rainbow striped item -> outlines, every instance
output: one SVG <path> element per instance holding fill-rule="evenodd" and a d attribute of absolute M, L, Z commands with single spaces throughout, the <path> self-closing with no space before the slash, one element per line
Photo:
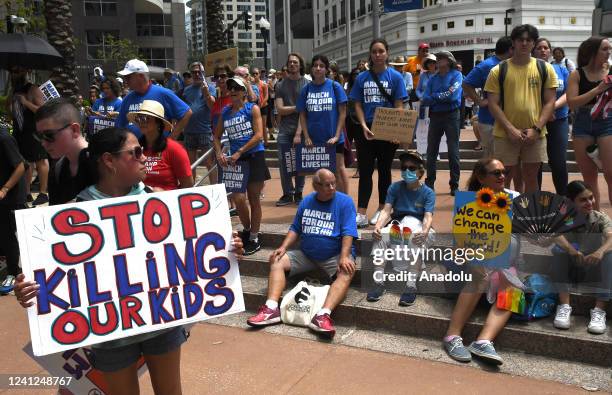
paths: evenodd
<path fill-rule="evenodd" d="M 408 227 L 403 227 L 402 232 L 402 233 L 404 244 L 408 245 L 409 242 L 411 237 L 412 232 L 410 228 Z"/>
<path fill-rule="evenodd" d="M 517 288 L 513 287 L 509 287 L 504 290 L 499 290 L 497 294 L 497 300 L 496 304 L 498 309 L 507 310 L 519 314 L 523 314 L 526 305 L 524 292 Z"/>
<path fill-rule="evenodd" d="M 390 244 L 394 244 L 401 245 L 402 243 L 402 236 L 400 227 L 398 223 L 393 223 L 389 231 L 389 242 Z"/>

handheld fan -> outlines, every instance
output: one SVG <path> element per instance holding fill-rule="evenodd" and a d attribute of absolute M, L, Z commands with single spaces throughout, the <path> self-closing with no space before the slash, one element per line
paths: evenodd
<path fill-rule="evenodd" d="M 533 193 L 521 195 L 513 200 L 512 211 L 513 209 L 513 222 L 512 220 L 513 233 L 520 233 L 530 238 L 539 239 L 541 234 L 545 234 L 549 237 L 568 232 L 585 224 L 585 218 L 576 209 L 573 203 L 565 197 L 549 192 L 538 191 Z"/>

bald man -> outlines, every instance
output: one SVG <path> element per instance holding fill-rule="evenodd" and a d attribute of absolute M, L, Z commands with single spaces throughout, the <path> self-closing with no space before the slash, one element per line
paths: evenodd
<path fill-rule="evenodd" d="M 353 242 L 358 236 L 356 222 L 356 211 L 353 201 L 348 195 L 336 191 L 336 179 L 333 173 L 325 169 L 319 169 L 313 177 L 313 187 L 315 191 L 303 199 L 299 206 L 294 220 L 282 245 L 270 255 L 270 269 L 267 302 L 258 309 L 258 314 L 248 319 L 247 323 L 251 326 L 257 327 L 281 323 L 279 300 L 286 283 L 286 271 L 291 276 L 317 269 L 324 270 L 333 281 L 321 310 L 314 315 L 308 327 L 316 332 L 329 337 L 334 337 L 335 329 L 330 316 L 331 312 L 344 298 L 355 271 L 355 251 Z M 286 251 L 295 244 L 300 238 L 300 246 L 298 250 Z"/>

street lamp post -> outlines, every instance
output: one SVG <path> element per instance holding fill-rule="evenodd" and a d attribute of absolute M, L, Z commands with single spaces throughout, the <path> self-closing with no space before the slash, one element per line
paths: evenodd
<path fill-rule="evenodd" d="M 260 29 L 260 31 L 264 40 L 264 68 L 267 73 L 268 69 L 268 61 L 267 46 L 269 41 L 269 37 L 271 25 L 269 21 L 264 17 L 261 17 L 259 21 Z"/>
<path fill-rule="evenodd" d="M 508 34 L 508 14 L 513 13 L 516 11 L 515 8 L 505 9 L 505 17 L 504 21 L 505 29 L 505 35 L 507 38 Z"/>

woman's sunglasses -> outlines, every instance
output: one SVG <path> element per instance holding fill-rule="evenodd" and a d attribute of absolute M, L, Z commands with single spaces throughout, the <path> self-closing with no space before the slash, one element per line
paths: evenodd
<path fill-rule="evenodd" d="M 119 154 L 123 152 L 128 152 L 133 158 L 137 160 L 141 158 L 143 155 L 143 147 L 139 146 L 137 146 L 131 149 L 122 150 L 114 152 L 113 154 Z"/>
<path fill-rule="evenodd" d="M 407 170 L 411 171 L 415 171 L 419 169 L 419 167 L 417 166 L 402 166 L 401 169 L 401 171 L 405 171 Z"/>
<path fill-rule="evenodd" d="M 491 171 L 486 174 L 488 174 L 496 177 L 497 178 L 501 178 L 503 175 L 504 177 L 509 175 L 509 170 L 503 169 L 505 170 L 499 170 L 499 169 L 497 170 Z"/>
<path fill-rule="evenodd" d="M 228 75 L 226 74 L 218 74 L 220 75 L 215 75 L 214 78 L 216 80 L 227 79 L 228 77 Z"/>
<path fill-rule="evenodd" d="M 54 143 L 56 134 L 67 128 L 73 124 L 69 123 L 60 128 L 56 129 L 51 129 L 45 130 L 38 132 L 38 131 L 32 136 L 39 142 L 45 141 L 49 143 Z"/>

